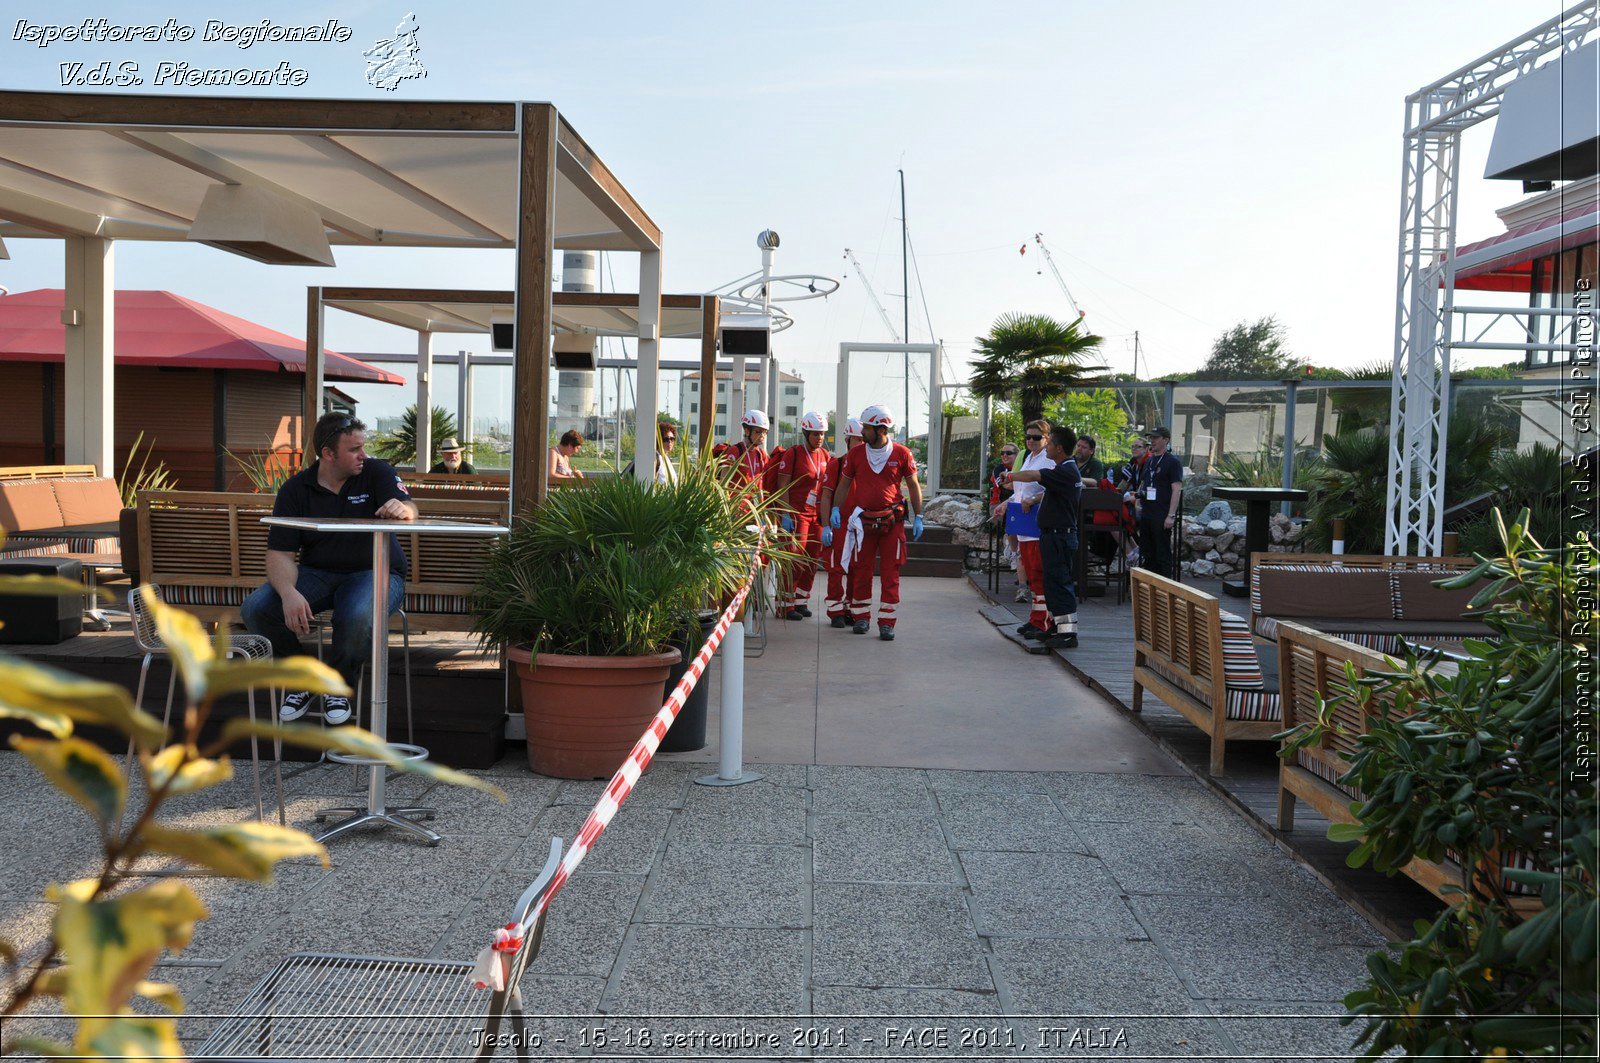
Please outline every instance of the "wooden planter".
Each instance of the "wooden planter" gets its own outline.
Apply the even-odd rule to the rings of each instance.
[[[565,779],[610,778],[662,706],[664,684],[672,665],[680,659],[679,650],[634,657],[597,657],[540,653],[534,665],[528,650],[513,648],[506,651],[520,678],[530,767],[538,774]]]

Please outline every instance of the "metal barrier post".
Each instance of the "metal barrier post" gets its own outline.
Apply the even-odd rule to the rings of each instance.
[[[710,786],[734,786],[759,780],[764,777],[759,773],[744,773],[742,766],[744,668],[744,646],[747,620],[730,624],[719,649],[722,663],[719,732],[719,768],[717,774],[696,778],[696,784]],[[753,606],[747,600],[746,617]]]

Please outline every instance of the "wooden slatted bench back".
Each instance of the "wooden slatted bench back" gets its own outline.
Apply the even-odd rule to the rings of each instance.
[[[22,479],[26,480],[80,478],[93,478],[99,476],[97,467],[91,464],[78,465],[53,465],[0,467],[0,481]]]
[[[1316,720],[1318,699],[1328,697],[1334,685],[1345,682],[1345,664],[1353,664],[1358,679],[1369,673],[1392,670],[1383,655],[1334,636],[1327,635],[1300,624],[1282,622],[1278,629],[1279,680],[1284,729]],[[1359,736],[1366,734],[1372,709],[1365,710],[1346,698],[1333,707],[1338,732],[1326,736],[1320,747],[1304,749],[1304,756],[1323,771],[1316,772],[1330,782],[1348,769],[1348,761],[1357,752]],[[1353,800],[1360,795],[1348,790]]]
[[[1218,706],[1226,696],[1221,639],[1220,602],[1215,598],[1143,569],[1132,571],[1134,634],[1137,654],[1142,655],[1141,665],[1156,662],[1190,677],[1196,685],[1212,690]]]
[[[248,593],[266,582],[265,558],[269,528],[260,518],[271,515],[275,497],[257,492],[141,492],[138,509],[139,538],[147,581],[163,586],[231,589]],[[395,522],[395,530],[411,564],[407,594],[470,596],[484,564],[492,537],[429,534],[407,530],[404,522]],[[503,525],[508,517],[508,502],[479,498],[417,499],[421,515]],[[472,617],[455,613],[434,614],[424,611],[411,612],[415,627],[425,629],[468,630]],[[185,603],[181,606],[205,620],[230,620],[237,617],[236,603],[208,605]]]

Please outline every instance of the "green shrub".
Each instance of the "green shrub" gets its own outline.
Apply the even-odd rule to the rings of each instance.
[[[1330,827],[1330,838],[1360,842],[1348,862],[1394,874],[1415,858],[1432,861],[1448,855],[1462,867],[1480,869],[1454,903],[1395,954],[1379,951],[1369,956],[1370,983],[1344,1001],[1353,1016],[1367,1019],[1361,1038],[1369,1059],[1391,1049],[1429,1058],[1493,1058],[1559,1055],[1593,1057],[1596,1046],[1597,847],[1600,837],[1594,773],[1576,757],[1583,718],[1578,695],[1593,688],[1590,664],[1596,556],[1585,533],[1566,549],[1545,548],[1527,531],[1527,511],[1508,530],[1494,514],[1503,542],[1501,553],[1442,585],[1454,588],[1488,580],[1474,600],[1499,641],[1468,641],[1471,658],[1450,676],[1411,660],[1403,671],[1337,685],[1317,722],[1291,733],[1282,755],[1287,759],[1335,727],[1333,707],[1352,699],[1374,714],[1342,783],[1367,796],[1350,808],[1358,822]],[[1508,889],[1514,883],[1536,890],[1544,906],[1536,911],[1514,909]],[[1522,854],[1528,867],[1508,868],[1511,853]]]

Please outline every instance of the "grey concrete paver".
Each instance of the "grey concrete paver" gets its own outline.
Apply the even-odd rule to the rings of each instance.
[[[1383,939],[1319,883],[1047,658],[1022,657],[977,612],[980,602],[963,581],[908,580],[901,640],[888,645],[807,624],[773,625],[765,657],[749,661],[746,761],[767,779],[727,790],[694,786],[716,756],[716,697],[707,750],[658,758],[553,906],[542,950],[525,980],[533,1013],[818,1014],[1001,1016],[1021,1039],[1005,1056],[1085,1056],[1105,1013],[1124,1013],[1127,1045],[1115,1054],[1236,1057],[1337,1049],[1322,1019],[1305,1020],[1274,1043],[1272,1014],[1326,1011],[1362,980],[1364,956]],[[571,842],[605,784],[536,778],[518,746],[484,774],[510,791],[510,804],[408,777],[391,783],[391,792],[438,807],[436,849],[389,830],[334,840],[330,871],[302,861],[283,868],[275,887],[192,879],[213,913],[186,955],[167,965],[203,1009],[229,1010],[260,976],[296,949],[470,959],[510,915],[511,904],[544,863],[551,834]],[[0,936],[36,943],[50,913],[37,899],[44,880],[86,874],[95,864],[82,812],[41,784],[20,757],[0,752]],[[290,817],[307,826],[315,809],[365,795],[349,769],[320,766],[290,783]],[[185,800],[178,816],[195,825],[248,818],[254,798],[245,778]],[[1081,1043],[1045,1048],[1029,1014],[1068,1018]],[[682,1018],[655,1026],[705,1030],[717,1020]],[[611,1046],[612,1055],[660,1056],[656,1046]],[[179,1029],[193,1045],[206,1020],[186,1018]],[[680,1058],[726,1055],[679,1048]]]

